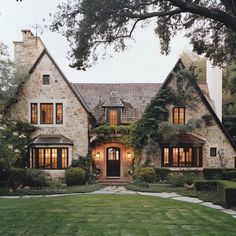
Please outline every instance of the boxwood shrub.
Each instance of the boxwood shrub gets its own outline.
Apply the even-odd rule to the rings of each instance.
[[[228,208],[232,206],[235,206],[236,204],[236,188],[234,188],[226,187],[224,190],[224,201],[227,208],[228,206]]]
[[[236,179],[236,170],[225,170],[223,173],[223,179],[226,180],[231,180]]]
[[[222,191],[223,187],[222,183],[221,183],[217,181],[213,181],[201,180],[197,180],[199,181],[195,181],[195,189],[198,191]]]
[[[136,171],[135,178],[135,179],[142,182],[142,181],[145,182],[150,183],[154,183],[155,179],[155,168],[153,167],[141,167]]]
[[[68,186],[77,185],[81,185],[85,184],[85,179],[86,171],[80,167],[71,167],[67,169],[65,173],[65,179],[66,183]]]
[[[203,170],[204,178],[208,180],[222,180],[223,178],[223,171],[225,171],[221,168],[204,168]]]
[[[155,168],[155,180],[159,182],[162,181],[166,181],[168,177],[168,174],[171,172],[170,169],[160,168]]]

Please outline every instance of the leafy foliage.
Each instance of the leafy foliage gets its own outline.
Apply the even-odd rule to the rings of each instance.
[[[159,37],[161,45],[161,52],[167,55],[170,51],[170,41],[180,30],[185,30],[186,34],[193,46],[194,51],[200,54],[205,54],[208,58],[213,59],[215,63],[221,64],[226,61],[235,59],[236,51],[236,14],[235,1],[231,0],[190,0],[186,1],[180,0],[168,0],[164,1],[160,0],[82,0],[71,0],[58,5],[57,12],[54,14],[51,29],[60,32],[67,38],[71,45],[71,56],[73,59],[72,66],[78,69],[84,69],[91,65],[91,61],[96,61],[100,55],[96,49],[103,45],[106,52],[106,46],[113,46],[115,51],[125,50],[127,43],[127,39],[132,38],[132,34],[138,23],[143,23],[143,25],[151,23],[150,19],[154,19],[156,23],[155,32]]]
[[[67,185],[70,186],[77,185],[81,185],[85,184],[85,179],[86,171],[80,167],[71,167],[67,169],[65,173],[65,180]]]

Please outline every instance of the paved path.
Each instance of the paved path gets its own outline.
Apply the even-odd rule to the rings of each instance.
[[[144,192],[136,192],[131,190],[127,190],[125,187],[121,186],[108,186],[99,190],[89,193],[85,193],[88,194],[132,194],[137,195],[152,196],[170,199],[187,202],[195,204],[199,204],[207,207],[219,210],[225,213],[230,215],[234,218],[236,219],[236,211],[229,209],[224,208],[218,205],[216,205],[210,202],[204,202],[201,200],[197,198],[182,196],[173,192],[169,193],[165,192],[158,193]],[[14,196],[0,196],[0,199],[11,199],[28,198],[49,197],[69,196],[85,194],[83,193],[72,193],[68,194],[64,194],[44,195],[34,195]]]

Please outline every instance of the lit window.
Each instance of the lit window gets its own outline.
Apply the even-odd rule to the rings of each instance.
[[[175,148],[163,148],[162,164],[163,166],[174,167],[200,167],[202,164],[202,148],[198,147],[177,147]]]
[[[181,107],[177,107],[173,108],[173,123],[177,125],[184,125],[185,123],[185,108]]]
[[[31,103],[31,124],[37,124],[38,122],[38,110],[37,103]]]
[[[53,124],[53,104],[51,103],[43,103],[41,104],[40,105],[40,123],[43,124]]]
[[[119,121],[119,114],[118,109],[108,109],[108,121],[110,126],[113,127],[118,125]]]
[[[32,161],[31,159],[32,167],[35,168],[54,169],[64,169],[68,167],[68,149],[66,148],[33,148],[32,153]]]
[[[210,156],[212,157],[216,157],[217,153],[217,148],[215,147],[211,147],[210,150]]]
[[[119,160],[119,154],[120,156],[119,152],[120,153],[118,148],[109,148],[108,151],[108,160]]]
[[[50,83],[50,75],[45,74],[44,76],[43,74],[43,85],[49,85]]]
[[[63,122],[63,104],[61,103],[57,103],[56,106],[56,124],[62,124]]]

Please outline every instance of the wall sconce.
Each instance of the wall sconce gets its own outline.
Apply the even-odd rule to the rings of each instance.
[[[127,159],[131,159],[132,156],[130,152],[127,152]]]
[[[99,160],[100,156],[100,152],[97,152],[96,154],[96,158],[98,158]]]

